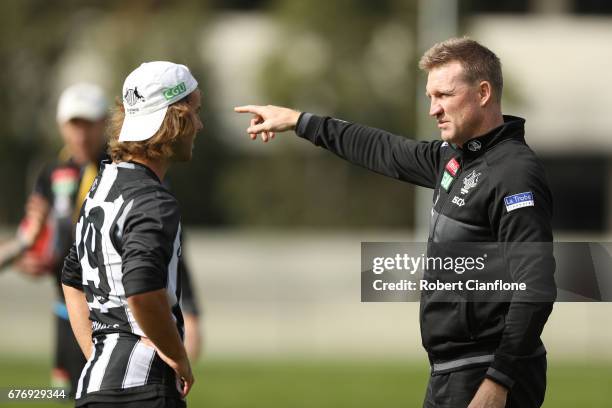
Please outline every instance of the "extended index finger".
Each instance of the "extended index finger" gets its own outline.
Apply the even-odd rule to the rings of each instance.
[[[256,114],[262,116],[262,106],[254,105],[246,105],[242,106],[234,107],[234,111],[240,113],[251,113]]]

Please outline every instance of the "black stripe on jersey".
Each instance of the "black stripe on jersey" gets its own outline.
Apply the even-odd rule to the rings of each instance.
[[[134,356],[135,350],[136,352],[136,347],[138,344],[140,340],[138,339],[131,348],[129,356],[127,359],[126,369],[121,372],[122,376],[121,380],[121,384],[120,388],[125,388],[124,385],[127,374],[127,370]]]
[[[110,234],[109,239],[112,244],[116,250],[118,254],[122,255],[122,249],[121,240],[123,233],[124,224],[127,216],[131,210],[134,203],[134,198],[129,198],[124,201],[121,208],[118,212],[112,224],[112,228],[109,230]]]
[[[157,353],[156,354],[153,360],[149,371],[148,378],[148,382],[156,381],[163,384],[165,383],[164,378],[164,372],[168,367],[161,359]]]
[[[147,382],[152,383],[159,383],[165,385],[169,388],[176,388],[176,375],[173,369],[169,366],[156,354],[153,361],[149,372],[149,376]]]
[[[111,289],[108,280],[106,267],[103,256],[99,256],[103,243],[102,227],[104,223],[106,215],[104,211],[101,207],[94,207],[89,213],[83,234],[84,236],[78,248],[79,257],[81,262],[85,262],[84,256],[87,252],[87,263],[90,268],[98,271],[97,275],[100,283],[97,286],[88,282],[89,289],[85,293],[88,303],[92,303],[94,295],[102,305],[108,301],[108,295]]]
[[[128,335],[120,334],[119,340],[108,363],[100,388],[102,390],[117,389],[121,389],[124,378],[129,362],[130,357],[139,339],[132,335]]]
[[[180,303],[177,303],[177,304],[173,306],[171,310],[173,315],[176,319],[177,324],[177,328],[179,332],[181,339],[184,340],[184,319],[180,305]],[[177,295],[180,299],[180,284],[177,288]]]
[[[99,359],[102,353],[104,346],[104,340],[106,339],[106,335],[102,335],[94,339],[94,348],[93,352],[95,353],[93,359],[90,364],[83,378],[82,385],[80,391],[81,391],[80,395],[85,395],[87,393],[86,391],[89,385],[89,381],[91,376],[91,373],[96,363]],[[77,392],[78,395],[78,389]]]

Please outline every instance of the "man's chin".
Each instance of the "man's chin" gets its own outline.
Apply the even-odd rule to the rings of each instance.
[[[442,131],[440,135],[441,140],[445,142],[452,143],[454,143],[454,134],[453,134],[449,132]]]

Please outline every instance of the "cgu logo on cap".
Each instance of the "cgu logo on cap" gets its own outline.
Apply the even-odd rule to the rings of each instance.
[[[186,86],[183,81],[181,83],[172,88],[168,88],[163,91],[163,94],[166,100],[170,100],[179,95],[186,92]]]
[[[124,98],[125,102],[130,106],[136,105],[135,104],[139,101],[144,101],[144,97],[139,93],[137,87],[126,89],[124,96]]]

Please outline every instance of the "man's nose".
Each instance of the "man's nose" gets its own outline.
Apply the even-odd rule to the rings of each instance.
[[[440,104],[435,101],[432,101],[430,104],[429,116],[435,117],[439,116],[443,111],[443,110]]]

